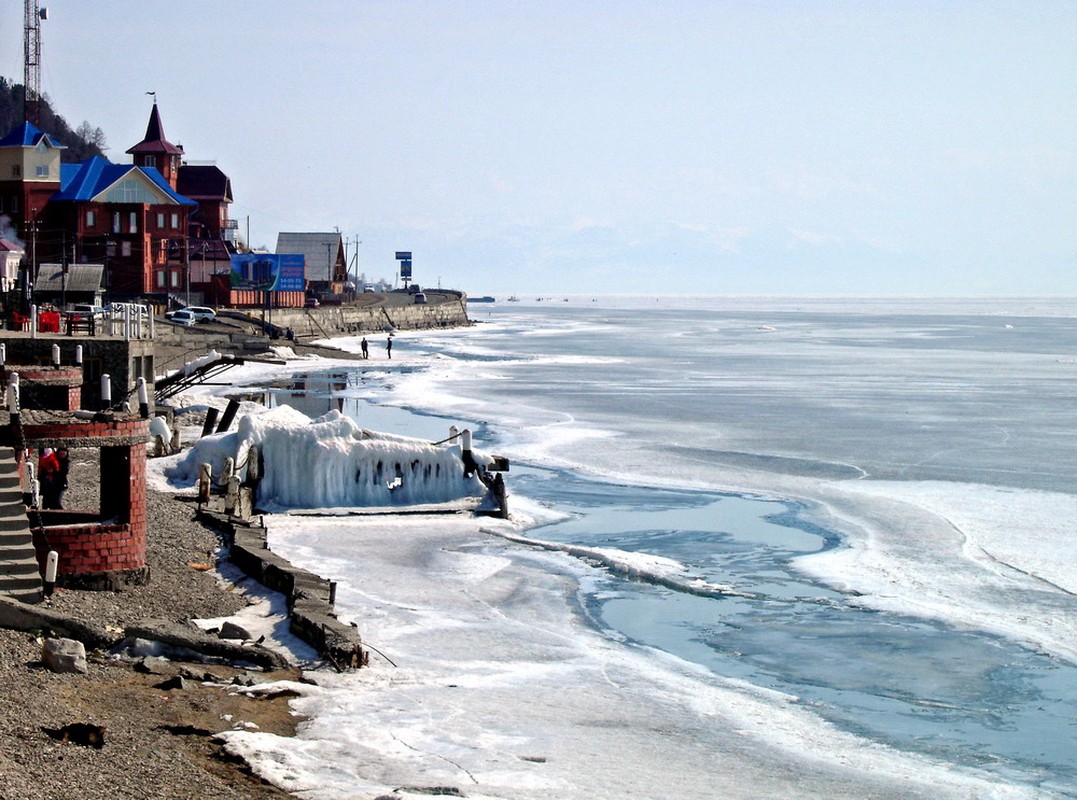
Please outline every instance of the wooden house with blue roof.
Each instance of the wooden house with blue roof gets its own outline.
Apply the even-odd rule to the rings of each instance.
[[[183,164],[183,148],[166,140],[157,105],[154,101],[144,139],[127,151],[134,163],[120,166],[98,156],[78,164],[61,164],[61,151],[66,149],[33,125],[25,122],[0,139],[0,213],[9,216],[13,233],[27,244],[27,263],[101,263],[105,269],[105,288],[112,299],[137,296],[176,296],[190,288],[192,267],[215,265],[214,275],[235,249],[235,225],[227,216],[232,194],[229,178],[217,168]]]
[[[107,289],[113,297],[177,293],[185,286],[186,272],[185,246],[179,249],[179,257],[170,254],[176,251],[172,244],[186,242],[189,216],[197,203],[179,194],[155,167],[113,164],[97,156],[80,164],[64,166],[61,190],[50,199],[48,219],[54,226],[74,234],[76,261],[100,262],[106,266]]]

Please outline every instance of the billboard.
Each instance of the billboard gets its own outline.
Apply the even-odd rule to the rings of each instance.
[[[231,288],[261,291],[304,291],[306,287],[304,255],[298,254],[271,254],[250,253],[231,255],[230,260],[230,276]]]

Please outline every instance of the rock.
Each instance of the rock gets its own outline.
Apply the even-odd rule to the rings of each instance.
[[[251,633],[241,626],[230,621],[225,621],[222,625],[217,635],[219,639],[238,640],[249,640],[254,638]]]
[[[171,663],[167,658],[150,656],[144,658],[135,665],[136,670],[145,674],[164,675],[170,671],[171,667]]]
[[[59,673],[73,673],[86,674],[88,670],[85,648],[81,642],[75,640],[62,638],[55,638],[44,641],[42,653],[42,660],[49,670]]]
[[[185,690],[188,688],[186,680],[180,675],[176,675],[167,680],[155,685],[155,688],[169,691],[174,690]]]

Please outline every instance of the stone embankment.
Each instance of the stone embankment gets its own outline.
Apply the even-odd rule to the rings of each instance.
[[[317,308],[236,311],[222,310],[216,323],[184,327],[158,320],[155,333],[158,344],[188,350],[208,350],[213,348],[224,351],[258,352],[267,349],[271,341],[269,334],[283,335],[290,328],[298,341],[353,335],[382,333],[393,330],[416,330],[470,326],[465,298],[454,293],[429,293],[427,304],[414,304],[408,295],[379,295],[364,302],[346,305],[323,305]]]

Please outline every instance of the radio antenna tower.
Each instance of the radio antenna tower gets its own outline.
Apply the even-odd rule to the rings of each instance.
[[[39,126],[41,101],[40,88],[41,20],[47,19],[47,8],[39,8],[38,0],[24,0],[24,121]]]

